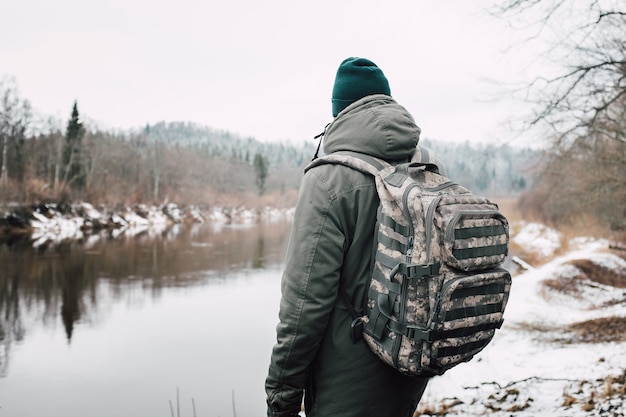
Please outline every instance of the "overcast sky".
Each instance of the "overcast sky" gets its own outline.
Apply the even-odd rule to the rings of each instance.
[[[41,113],[66,121],[76,98],[81,114],[106,128],[131,128],[162,121],[188,121],[264,140],[310,141],[332,119],[330,98],[336,69],[342,60],[350,55],[369,58],[380,66],[389,80],[392,96],[412,113],[428,139],[487,141],[507,136],[498,125],[518,110],[505,99],[491,100],[495,85],[515,80],[524,57],[502,54],[502,49],[511,43],[514,35],[505,24],[481,10],[493,2],[486,0],[407,0],[403,1],[357,0],[321,0],[302,2],[295,0],[164,1],[114,0],[23,0],[3,2],[0,8],[0,75],[15,76],[21,95]]]

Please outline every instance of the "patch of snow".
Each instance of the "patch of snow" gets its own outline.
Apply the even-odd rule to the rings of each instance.
[[[237,222],[247,224],[255,223],[258,219],[258,215],[256,211],[254,210],[245,209],[241,209],[236,211],[233,217],[235,218]]]
[[[48,208],[50,218],[37,211],[32,212],[33,219],[30,224],[33,228],[32,238],[34,247],[38,247],[49,241],[59,241],[71,238],[83,238],[82,228],[85,220],[81,217],[66,217]]]
[[[117,214],[112,214],[114,215],[111,215],[110,219],[113,224],[119,227],[127,227],[128,225],[128,223],[124,218]]]
[[[78,204],[81,207],[84,214],[85,218],[92,220],[102,220],[104,216],[89,203],[83,202],[82,202]]]
[[[230,216],[227,216],[223,209],[217,208],[213,208],[210,212],[208,218],[214,223],[228,223],[230,220]]]
[[[184,213],[182,209],[177,205],[174,203],[168,203],[163,210],[167,215],[170,219],[176,223],[180,223],[183,219],[184,217]]]
[[[138,214],[133,211],[129,209],[123,214],[124,219],[129,226],[148,226],[150,223],[148,219],[138,215]]]
[[[201,211],[198,207],[194,206],[192,206],[191,208],[190,206],[189,214],[195,223],[205,223],[205,219]]]
[[[569,240],[569,247],[573,250],[592,250],[607,249],[609,246],[609,241],[605,239],[597,239],[589,237],[577,237]]]
[[[536,253],[544,257],[548,257],[554,254],[557,249],[561,247],[561,236],[557,231],[539,223],[523,223],[521,230],[512,237],[512,241],[526,250]]]

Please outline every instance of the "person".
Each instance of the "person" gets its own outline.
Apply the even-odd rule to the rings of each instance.
[[[380,360],[361,340],[355,343],[351,340],[350,326],[353,319],[347,303],[339,292],[340,285],[349,296],[353,308],[363,308],[368,287],[377,208],[379,202],[373,177],[342,165],[324,164],[307,171],[302,179],[282,279],[277,342],[273,348],[266,384],[268,416],[283,417],[299,415],[304,394],[304,406],[307,417],[339,416],[344,417],[397,417],[412,416],[427,384],[427,379],[407,377]],[[352,57],[344,60],[338,68],[332,93],[332,113],[334,118],[325,131],[323,151],[327,154],[345,150],[365,153],[394,163],[409,161],[418,144],[420,131],[411,114],[391,97],[388,81],[380,68],[370,60]]]

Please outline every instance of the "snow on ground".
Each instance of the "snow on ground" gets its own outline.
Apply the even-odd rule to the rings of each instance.
[[[626,416],[626,405],[624,379],[626,368],[626,342],[594,343],[574,343],[571,338],[564,339],[564,326],[587,320],[611,316],[626,317],[626,290],[583,280],[582,290],[574,295],[553,291],[542,284],[544,280],[570,276],[575,273],[568,261],[586,259],[615,271],[626,272],[626,260],[607,252],[608,242],[600,240],[579,239],[569,244],[572,251],[545,264],[514,277],[509,301],[505,314],[505,322],[490,344],[470,362],[463,364],[432,380],[420,404],[420,410],[431,411],[421,415],[479,416]],[[549,229],[528,223],[516,237],[527,245],[534,244],[538,251],[554,252],[557,235]]]
[[[554,254],[557,249],[561,247],[561,236],[557,231],[539,223],[531,223],[525,224],[523,223],[520,231],[513,236],[512,241],[524,248],[532,248],[534,252],[544,257],[548,257]]]

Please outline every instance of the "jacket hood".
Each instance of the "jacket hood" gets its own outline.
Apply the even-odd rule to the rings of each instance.
[[[327,128],[324,138],[324,153],[328,154],[339,151],[352,151],[359,152],[390,161],[409,159],[413,154],[418,143],[421,130],[416,124],[412,116],[404,107],[396,103],[394,99],[386,95],[378,94],[365,97],[353,103],[342,111]]]

